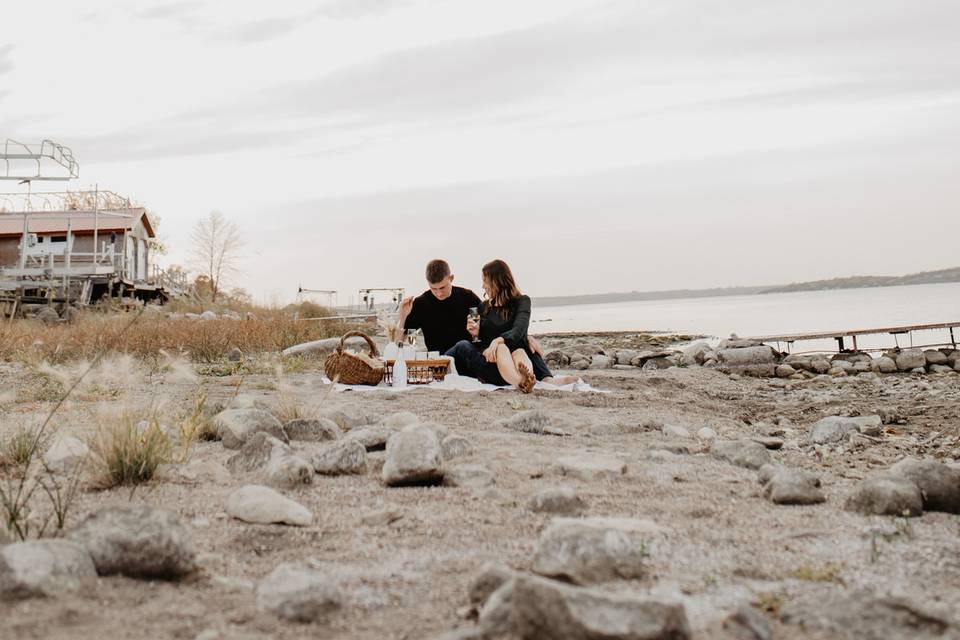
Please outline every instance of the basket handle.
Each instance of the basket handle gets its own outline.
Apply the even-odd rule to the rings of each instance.
[[[369,347],[369,355],[374,358],[379,357],[379,353],[375,344],[368,335],[360,331],[352,331],[345,334],[341,337],[339,345],[337,347],[337,352],[342,352],[345,345],[346,340],[351,337],[362,337],[367,343]]]

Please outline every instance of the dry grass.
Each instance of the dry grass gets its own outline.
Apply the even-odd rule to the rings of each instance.
[[[88,442],[91,453],[92,486],[103,489],[124,485],[134,485],[151,481],[160,465],[173,461],[173,446],[170,439],[163,429],[157,411],[150,411],[146,417],[135,411],[125,411],[110,420],[106,420]]]
[[[3,440],[0,444],[0,468],[12,467],[25,469],[32,459],[35,451],[35,444],[36,434],[31,430],[21,426]]]
[[[222,360],[230,349],[237,347],[247,354],[278,351],[298,343],[341,335],[348,329],[343,323],[329,322],[297,321],[292,315],[281,312],[273,312],[268,315],[261,314],[255,319],[240,320],[220,319],[213,320],[171,319],[158,315],[143,315],[127,333],[122,333],[130,315],[122,314],[103,315],[92,313],[82,314],[75,323],[47,325],[35,320],[21,320],[0,325],[0,360],[33,362],[44,361],[55,364],[79,360],[89,360],[106,348],[116,352],[129,354],[140,359],[155,360],[163,357],[162,352],[183,354],[194,362],[208,363]]]

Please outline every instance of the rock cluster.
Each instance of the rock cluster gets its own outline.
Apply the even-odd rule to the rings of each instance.
[[[722,371],[754,376],[805,379],[819,375],[844,376],[865,373],[945,373],[960,372],[960,350],[949,348],[924,350],[920,349],[892,350],[875,357],[859,352],[847,352],[833,355],[821,354],[784,355],[762,342],[732,337],[712,347],[707,342],[697,342],[680,351],[662,350],[658,351],[606,350],[598,345],[574,345],[563,350],[554,350],[546,355],[547,363],[557,368],[576,369],[640,368],[650,370],[680,366],[693,367],[698,366],[715,367]]]
[[[905,458],[888,469],[859,483],[848,496],[845,505],[846,509],[868,515],[885,515],[906,517],[922,515],[924,510],[960,514],[960,470],[932,459]]]

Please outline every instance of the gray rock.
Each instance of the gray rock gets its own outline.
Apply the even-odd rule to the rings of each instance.
[[[692,438],[690,432],[682,426],[668,424],[663,426],[662,431],[665,436],[686,439]]]
[[[683,605],[629,596],[614,595],[589,588],[579,588],[532,576],[521,576],[515,579],[512,596],[513,604],[512,626],[516,635],[523,640],[688,640],[692,635]]]
[[[577,454],[558,458],[552,467],[561,475],[586,481],[599,480],[612,480],[622,477],[626,472],[626,464],[618,458],[600,454]]]
[[[836,358],[831,361],[832,368],[837,368],[843,370],[844,372],[848,372],[852,370],[854,366],[853,362],[843,359],[836,359]]]
[[[928,365],[929,371],[931,373],[953,373],[954,369],[949,366],[945,365],[933,364],[935,365]]]
[[[788,505],[807,505],[824,503],[826,499],[820,488],[820,479],[801,470],[782,468],[774,473],[763,489],[765,497],[775,504]]]
[[[693,344],[682,351],[682,357],[683,363],[688,366],[702,365],[706,359],[706,354],[710,353],[712,350],[709,344],[701,341]]]
[[[649,539],[661,530],[652,521],[628,518],[599,518],[554,518],[539,540],[532,564],[532,570],[543,576],[562,579],[577,584],[586,585],[621,579],[635,579],[644,576]]]
[[[711,447],[710,452],[713,457],[726,461],[737,466],[755,470],[759,469],[764,465],[771,462],[770,454],[765,446],[751,440],[737,440],[733,441],[714,441]]]
[[[491,486],[495,483],[493,473],[487,468],[481,465],[473,464],[463,464],[445,468],[442,482],[445,486],[476,489],[485,488]]]
[[[314,470],[310,463],[296,455],[288,445],[277,439],[262,432],[258,432],[246,440],[241,450],[226,461],[227,468],[236,473],[260,471],[267,485],[289,489],[299,485],[308,485],[312,483]]]
[[[93,561],[84,547],[71,541],[59,540],[38,540],[10,544],[0,547],[0,601],[49,596],[78,589],[86,579],[94,578],[98,575]]]
[[[247,485],[236,490],[227,498],[226,509],[228,515],[239,520],[254,524],[284,524],[298,526],[307,526],[313,523],[313,514],[303,506],[285,497],[268,487],[259,485]]]
[[[891,475],[902,476],[913,482],[920,489],[923,499],[923,508],[928,511],[938,511],[959,514],[960,510],[960,471],[953,469],[942,463],[931,459],[925,459],[907,458],[895,464],[888,470]]]
[[[925,350],[924,355],[927,366],[934,365],[946,365],[948,361],[947,355],[938,350]]]
[[[551,418],[546,412],[539,410],[532,410],[522,412],[501,421],[499,424],[503,427],[511,430],[542,435],[556,435],[561,436],[568,435],[561,429],[555,426]]]
[[[234,347],[228,351],[226,355],[226,360],[233,362],[240,362],[244,357],[244,352],[237,347]]]
[[[880,416],[869,416],[852,417],[830,416],[824,418],[815,423],[811,431],[810,439],[813,444],[827,444],[840,442],[849,438],[851,434],[859,432],[861,428],[868,429],[883,427]]]
[[[345,440],[358,442],[364,446],[367,451],[385,450],[388,439],[397,432],[387,427],[379,426],[367,426],[353,429],[343,437]]]
[[[395,413],[388,416],[381,421],[382,425],[394,431],[396,431],[408,426],[420,423],[420,419],[413,413],[404,411]]]
[[[340,438],[342,434],[340,427],[333,421],[327,418],[317,418],[313,419],[299,419],[291,420],[284,424],[284,430],[291,441],[306,441],[311,442],[335,440]]]
[[[949,619],[928,610],[906,599],[887,596],[878,596],[868,592],[858,591],[848,593],[829,591],[790,600],[781,609],[781,621],[787,624],[797,625],[807,632],[823,632],[818,637],[858,640],[881,640],[899,638],[914,640],[939,640],[953,636],[948,634],[951,624]]]
[[[750,439],[762,445],[769,450],[778,450],[782,448],[785,443],[782,438],[766,436],[757,436]]]
[[[819,374],[825,374],[832,368],[831,363],[827,360],[823,358],[814,358],[810,361],[810,365],[812,372]]]
[[[723,340],[718,344],[717,349],[738,349],[761,346],[764,344],[761,341],[745,339],[741,339],[734,334],[731,334],[730,338]]]
[[[506,566],[489,563],[482,567],[481,571],[473,580],[468,587],[468,596],[470,605],[479,610],[493,593],[518,574]]]
[[[403,518],[403,514],[399,509],[393,508],[387,508],[365,514],[361,519],[361,523],[367,526],[387,526]]]
[[[732,367],[738,367],[752,365],[775,364],[778,360],[778,356],[774,349],[768,346],[752,346],[754,347],[734,348],[718,348],[717,352],[717,358],[720,363]]]
[[[367,466],[367,449],[357,440],[344,439],[327,446],[312,456],[310,460],[315,472],[322,475],[335,475],[362,474],[366,472]]]
[[[567,486],[561,486],[542,490],[532,497],[529,503],[530,510],[536,512],[572,516],[579,515],[587,511],[587,503],[581,498],[573,487]]]
[[[340,586],[318,572],[298,564],[287,563],[279,566],[258,585],[256,592],[257,609],[271,613],[285,620],[304,623],[323,621],[343,606],[344,598]]]
[[[643,362],[641,369],[647,371],[651,371],[665,369],[676,366],[672,360],[668,358],[650,358]]]
[[[894,476],[876,476],[860,482],[846,499],[845,509],[867,515],[885,515],[907,517],[923,515],[923,501],[920,489],[911,481],[905,478]]]
[[[789,378],[797,373],[797,370],[793,366],[786,364],[782,364],[776,367],[775,372],[776,376],[780,378]]]
[[[440,444],[436,435],[432,430],[422,425],[412,425],[392,435],[387,443],[386,450],[386,459],[382,472],[382,478],[385,485],[390,486],[437,484],[443,479],[442,461]]]
[[[735,640],[772,640],[773,636],[770,624],[764,615],[749,605],[744,605],[735,611],[724,621],[723,626],[726,631],[732,635]]]
[[[449,435],[441,440],[441,445],[442,455],[444,460],[451,460],[456,458],[470,456],[473,452],[473,448],[469,440],[461,436],[453,435]]]
[[[572,370],[584,370],[588,369],[590,365],[590,361],[582,358],[575,359],[577,360],[572,360],[568,367]]]
[[[615,359],[617,364],[632,366],[632,360],[640,354],[635,350],[618,350],[616,352]]]
[[[927,363],[926,358],[923,351],[919,349],[908,349],[896,355],[896,362],[897,366],[900,371],[911,371],[917,368],[925,368]]]
[[[319,417],[326,418],[332,421],[339,426],[342,431],[349,431],[355,428],[367,425],[370,423],[366,416],[355,414],[348,414],[342,410],[334,408],[324,408],[319,413]]]
[[[47,468],[54,473],[67,474],[84,465],[89,459],[90,451],[86,444],[79,439],[68,435],[58,434],[53,440],[49,447],[42,455],[42,460]]]
[[[290,441],[281,424],[269,411],[258,409],[229,409],[216,415],[212,420],[212,424],[216,429],[224,447],[228,449],[240,449],[247,440],[257,432],[264,432],[286,443]]]
[[[190,531],[175,514],[146,505],[132,505],[104,508],[90,514],[66,535],[67,539],[87,549],[99,575],[120,574],[137,578],[175,579],[191,573],[196,568],[196,555]]]
[[[895,360],[889,357],[881,356],[873,361],[871,365],[872,370],[876,372],[888,374],[897,372],[898,369]]]
[[[786,468],[778,463],[768,463],[763,465],[757,470],[758,474],[758,480],[761,485],[766,485],[773,477],[777,473]]]
[[[593,356],[590,362],[589,367],[591,369],[603,369],[610,368],[614,363],[613,359],[605,355],[598,354]]]
[[[514,594],[515,580],[511,578],[490,595],[479,611],[478,621],[487,636],[499,637],[509,634],[513,628]]]

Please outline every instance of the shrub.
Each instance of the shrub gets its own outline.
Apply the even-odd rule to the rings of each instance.
[[[104,489],[122,485],[135,485],[151,481],[160,465],[172,461],[172,445],[168,436],[163,430],[156,412],[152,410],[145,420],[136,412],[127,411],[105,422],[88,442],[92,455],[92,480],[95,487]]]

